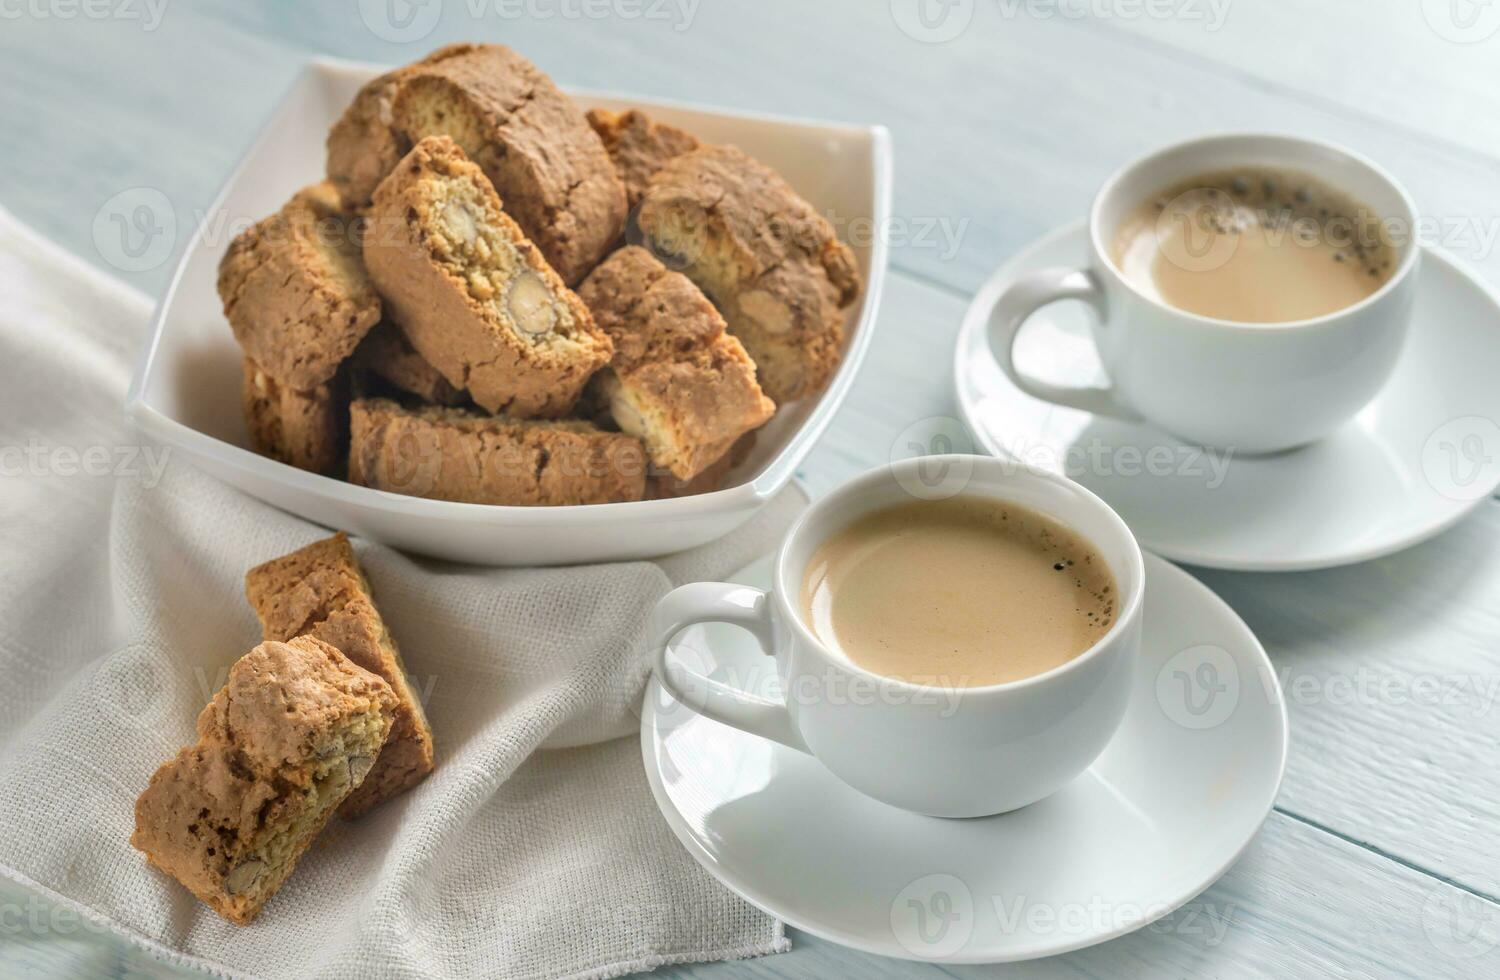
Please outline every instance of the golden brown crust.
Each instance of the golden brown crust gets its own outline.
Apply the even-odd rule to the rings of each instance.
[[[646,245],[704,290],[724,314],[730,332],[742,342],[756,364],[761,388],[779,404],[815,393],[826,383],[841,358],[844,310],[858,296],[859,280],[852,252],[838,240],[830,224],[774,172],[733,147],[704,147],[668,160],[648,186],[636,217]]]
[[[633,109],[620,113],[594,108],[587,113],[588,121],[603,143],[625,187],[629,207],[633,209],[638,205],[650,180],[668,160],[697,148],[701,144],[690,133],[669,125],[655,122],[643,113]]]
[[[387,491],[437,499],[498,505],[541,506],[601,503],[641,499],[644,493],[646,462],[640,441],[629,435],[605,432],[585,421],[525,422],[485,416],[459,409],[430,406],[407,408],[385,399],[359,399],[351,406],[351,482]]]
[[[334,810],[364,778],[389,731],[394,698],[384,680],[356,666],[330,645],[307,636],[288,641],[260,643],[231,667],[227,683],[198,716],[198,741],[159,768],[136,803],[132,845],[230,922],[247,924],[280,886]]]
[[[742,436],[731,448],[690,480],[682,480],[669,473],[653,473],[648,478],[646,499],[676,498],[717,491],[726,487],[732,470],[748,457],[756,442],[756,432],[752,431]]]
[[[361,370],[380,379],[390,386],[429,402],[444,405],[461,405],[468,401],[467,393],[454,387],[443,375],[417,352],[400,328],[389,320],[376,326],[365,339],[356,353],[356,362]]]
[[[271,378],[292,388],[306,392],[330,380],[381,315],[381,301],[364,272],[360,254],[358,220],[340,210],[337,195],[328,183],[303,189],[276,214],[261,221],[235,238],[219,265],[218,288],[226,316],[241,347]]]
[[[325,475],[337,475],[343,471],[346,450],[349,393],[346,373],[340,370],[332,380],[303,392],[279,384],[246,356],[243,360],[242,402],[252,448],[260,454],[308,471]]]
[[[755,367],[738,341],[726,333],[723,319],[698,289],[685,276],[669,270],[642,248],[629,246],[611,255],[580,287],[580,296],[593,311],[597,323],[611,338],[617,351],[610,367],[597,381],[601,398],[622,430],[642,438],[654,465],[665,468],[677,479],[688,482],[721,457],[738,438],[768,421],[776,409],[757,384]]]
[[[399,649],[375,606],[372,591],[344,532],[253,568],[246,575],[245,592],[261,623],[265,640],[286,640],[305,633],[333,646],[357,665],[383,678],[395,696],[392,730],[368,777],[339,808],[345,818],[357,816],[375,805],[404,792],[425,778],[434,766],[432,733],[419,698],[409,682]]]
[[[578,282],[622,233],[626,214],[626,193],[600,140],[571,101],[533,63],[505,46],[460,44],[439,49],[422,60],[381,77],[364,88],[329,136],[329,175],[352,206],[363,206],[406,150],[426,136],[451,136],[490,178],[510,214],[564,280]]]
[[[364,252],[369,274],[385,298],[387,309],[417,351],[456,387],[465,389],[480,407],[520,418],[562,416],[572,407],[589,376],[613,353],[608,338],[595,326],[586,307],[558,277],[504,211],[489,181],[449,137],[430,137],[419,142],[376,192]]]

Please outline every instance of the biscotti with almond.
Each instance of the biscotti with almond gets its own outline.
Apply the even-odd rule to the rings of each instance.
[[[361,206],[371,200],[379,181],[404,151],[424,138],[437,135],[450,136],[489,177],[511,215],[567,284],[577,283],[621,235],[626,215],[626,192],[600,140],[578,108],[531,61],[502,45],[459,44],[439,49],[422,60],[375,80],[363,90],[329,135],[329,175],[350,205]]]
[[[747,459],[756,442],[756,432],[751,431],[736,441],[730,449],[689,480],[680,479],[668,472],[654,472],[648,476],[646,499],[666,499],[690,496],[717,491],[727,486],[732,471]]]
[[[197,721],[198,741],[159,768],[136,803],[132,845],[223,917],[242,926],[251,921],[292,872],[300,856],[339,806],[366,778],[391,728],[394,697],[385,681],[355,665],[332,646],[309,636],[259,644],[231,667],[226,684],[203,710]]]
[[[643,248],[628,246],[612,254],[581,285],[578,292],[616,348],[611,364],[596,380],[600,395],[621,430],[642,438],[652,463],[681,481],[690,481],[722,456],[738,438],[768,421],[776,408],[757,383],[755,366],[738,340],[726,333],[724,319],[696,286],[683,275],[670,270]]]
[[[398,647],[375,604],[371,587],[345,533],[341,532],[249,570],[244,581],[247,598],[259,618],[265,640],[287,640],[304,634],[332,645],[356,665],[384,679],[394,695],[392,731],[367,777],[339,808],[343,817],[354,817],[418,784],[434,767],[433,737],[423,707],[409,680]]]
[[[259,454],[308,471],[324,475],[337,475],[343,471],[347,431],[349,393],[346,372],[340,371],[329,381],[304,392],[279,383],[246,356],[243,360],[242,403],[252,448]]]
[[[523,421],[483,415],[461,409],[433,406],[406,407],[388,399],[357,399],[351,406],[350,481],[367,487],[428,498],[484,504],[539,506],[603,503],[643,499],[647,464],[640,440],[627,434],[606,432],[583,420]]]
[[[366,275],[361,257],[359,220],[340,209],[338,195],[326,182],[300,190],[278,213],[262,220],[233,239],[219,266],[218,289],[228,321],[243,350],[268,376],[293,389],[307,392],[330,380],[381,316],[381,301]]]
[[[706,146],[669,159],[650,181],[635,218],[644,243],[671,267],[683,272],[714,301],[756,365],[760,386],[778,405],[818,392],[830,377],[841,359],[845,309],[855,301],[861,285],[852,251],[838,240],[831,224],[774,172],[734,147]]]
[[[373,329],[356,352],[355,362],[359,370],[398,390],[435,404],[446,405],[459,405],[468,401],[467,393],[455,387],[434,367],[417,352],[400,328],[387,320]]]
[[[562,281],[507,214],[485,174],[445,135],[420,141],[375,192],[363,254],[371,278],[385,299],[387,311],[420,355],[484,409],[518,418],[563,416],[572,408],[589,376],[610,359],[613,348],[576,295]]]
[[[638,110],[628,110],[622,113],[601,109],[592,109],[587,114],[588,121],[603,143],[625,187],[628,205],[632,209],[638,205],[650,180],[668,160],[697,148],[700,141],[684,130],[654,121]]]

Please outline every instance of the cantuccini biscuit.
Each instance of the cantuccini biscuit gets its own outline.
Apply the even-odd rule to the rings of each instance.
[[[243,359],[242,402],[252,448],[260,454],[308,471],[325,475],[337,475],[343,470],[347,431],[349,394],[346,373],[340,370],[332,379],[305,392],[280,384],[247,357]]]
[[[733,147],[703,147],[669,159],[649,182],[635,219],[644,243],[671,266],[683,272],[713,300],[756,364],[760,385],[778,405],[819,391],[837,366],[842,352],[844,309],[856,299],[860,286],[853,253],[838,240],[831,225],[774,172]]]
[[[374,603],[371,586],[343,532],[251,569],[244,580],[247,597],[258,616],[266,640],[285,640],[305,634],[332,645],[355,664],[381,677],[395,694],[391,732],[367,778],[340,806],[342,816],[353,817],[419,783],[434,768],[433,737],[421,703],[409,682],[399,649]]]
[[[652,473],[648,477],[646,495],[647,499],[661,499],[682,497],[717,491],[724,488],[732,471],[747,458],[755,445],[756,433],[752,431],[742,436],[730,449],[689,480],[682,480],[667,472]]]
[[[423,60],[383,76],[366,86],[329,134],[328,173],[350,205],[361,206],[372,199],[378,183],[410,147],[427,136],[448,135],[480,166],[496,188],[508,212],[567,283],[578,282],[622,233],[626,212],[625,190],[599,138],[572,102],[533,63],[505,46],[461,44],[438,49]]]
[[[271,378],[298,391],[309,391],[333,378],[339,367],[381,316],[381,301],[363,270],[358,220],[340,210],[337,195],[328,183],[303,189],[276,214],[261,221],[233,239],[219,267],[218,288],[227,320],[244,351]]]
[[[420,141],[376,191],[364,253],[371,278],[385,298],[387,310],[422,356],[484,409],[517,417],[557,417],[571,409],[589,376],[610,359],[610,340],[595,326],[586,307],[561,280],[503,210],[491,183],[452,140],[442,135]]]
[[[394,388],[435,404],[460,405],[468,400],[466,392],[456,388],[412,347],[402,330],[387,320],[373,329],[357,351],[355,361],[360,370],[379,379]]]
[[[518,421],[438,406],[405,407],[386,399],[359,399],[351,405],[351,451],[349,475],[351,482],[393,492],[451,501],[522,506],[585,504],[640,500],[644,494],[647,463],[639,439],[626,434],[606,432],[586,421]]]
[[[291,873],[296,862],[339,805],[365,780],[391,727],[394,698],[386,682],[350,662],[335,648],[309,636],[284,642],[262,642],[232,666],[227,683],[198,716],[198,741],[158,769],[137,801],[132,845],[229,921],[248,924]]]
[[[769,420],[776,408],[757,385],[755,367],[738,340],[726,333],[724,320],[698,288],[682,274],[669,270],[643,248],[630,246],[617,251],[591,273],[580,287],[580,296],[590,308],[599,327],[612,338],[616,352],[609,368],[595,379],[602,399],[622,431],[641,437],[652,462],[680,481],[690,481],[723,455],[738,438]]]
[[[637,206],[650,180],[669,159],[697,148],[700,142],[691,134],[670,125],[655,122],[638,110],[628,110],[622,113],[596,108],[587,113],[589,123],[600,137],[625,187],[629,208]]]

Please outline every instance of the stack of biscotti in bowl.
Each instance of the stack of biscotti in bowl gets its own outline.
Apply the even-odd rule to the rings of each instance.
[[[453,45],[366,84],[328,134],[327,181],[302,190],[282,210],[237,237],[220,265],[219,288],[226,315],[245,353],[243,402],[253,447],[282,462],[377,489],[437,499],[504,505],[587,505],[717,490],[779,406],[818,394],[840,362],[845,312],[861,290],[853,256],[822,217],[774,172],[733,147],[709,145],[635,111],[583,113],[531,62],[501,45]]]
[[[335,813],[353,819],[418,784],[434,767],[433,738],[423,707],[408,679],[397,645],[375,605],[369,584],[344,534],[338,534],[249,570],[245,591],[260,620],[264,639],[230,668],[227,682],[197,718],[197,740],[159,768],[136,803],[133,845],[227,920],[247,924],[291,874],[299,859]]]

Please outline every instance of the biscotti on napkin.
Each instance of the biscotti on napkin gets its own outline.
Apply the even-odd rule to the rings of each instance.
[[[361,785],[375,762],[391,728],[395,698],[385,681],[349,661],[333,646],[307,635],[284,642],[262,642],[233,665],[226,684],[197,718],[198,741],[158,769],[136,803],[133,845],[227,920],[247,924],[290,875],[300,857],[337,808]]]
[[[306,635],[331,645],[360,667],[384,679],[394,695],[392,729],[367,778],[339,808],[342,815],[352,818],[414,786],[428,775],[434,765],[432,733],[422,705],[407,676],[398,647],[374,603],[371,587],[343,531],[249,570],[245,578],[246,595],[260,620],[265,640],[283,640]]]

